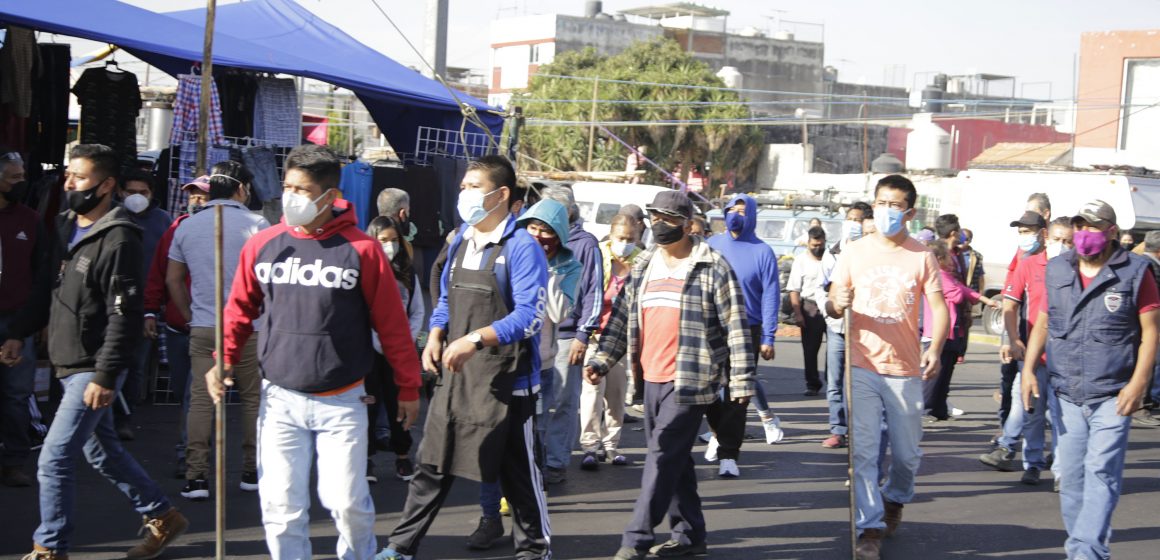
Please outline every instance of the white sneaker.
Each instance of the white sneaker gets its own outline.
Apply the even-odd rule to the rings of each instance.
[[[711,436],[704,454],[705,461],[716,462],[718,459],[718,454],[719,442],[715,436]]]
[[[713,438],[713,434],[710,430],[698,436],[701,441],[705,443],[708,443]]]
[[[734,459],[722,459],[720,462],[720,466],[718,475],[722,478],[735,478],[739,477],[739,470]]]
[[[951,407],[949,412],[951,417],[959,417],[964,415],[966,413],[962,409]]]
[[[775,414],[772,417],[762,422],[766,437],[767,444],[773,444],[781,441],[784,437],[784,433],[780,426],[780,420]]]

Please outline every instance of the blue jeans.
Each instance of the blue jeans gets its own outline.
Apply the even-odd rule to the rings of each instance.
[[[921,378],[881,375],[855,366],[852,370],[852,397],[855,404],[851,419],[854,432],[854,478],[857,507],[856,527],[860,530],[885,527],[883,500],[904,504],[912,501],[915,490],[915,480],[922,454],[919,446],[922,436],[923,395]],[[879,488],[879,465],[883,434],[882,427],[883,414],[885,414],[892,461],[885,484]]]
[[[1160,406],[1160,359],[1154,366],[1154,370],[1151,391],[1151,396],[1152,402],[1158,406]]]
[[[569,355],[573,339],[560,339],[551,381],[546,383],[548,389],[544,392],[548,395],[551,410],[546,413],[545,439],[546,453],[545,463],[548,468],[564,469],[568,467],[572,450],[577,445],[579,437],[579,409],[582,386],[581,366],[569,366]]]
[[[365,473],[367,457],[369,419],[366,406],[362,401],[365,391],[362,386],[333,396],[318,396],[290,390],[263,380],[258,421],[258,452],[259,498],[267,544],[272,558],[311,558],[312,551],[309,533],[310,485],[313,463],[317,460],[317,493],[323,506],[329,510],[338,531],[337,558],[347,560],[372,558],[378,548],[374,531],[375,511]]]
[[[155,516],[167,511],[171,505],[159,487],[145,472],[133,457],[123,448],[114,428],[111,408],[93,410],[84,404],[83,395],[94,374],[90,372],[70,375],[62,379],[63,397],[44,443],[39,460],[40,510],[41,522],[33,537],[36,544],[60,552],[68,551],[70,544],[69,538],[73,529],[72,519],[76,488],[74,468],[77,458],[82,452],[89,463],[103,476],[117,487],[131,502],[138,513],[148,516]]]
[[[830,434],[846,435],[848,430],[844,394],[845,350],[844,334],[835,332],[832,328],[827,330],[827,359],[826,363],[827,381],[826,393],[829,409]]]
[[[167,351],[170,390],[173,398],[180,403],[181,409],[178,425],[179,438],[175,450],[179,458],[184,458],[187,441],[187,434],[186,423],[190,405],[191,367],[189,352],[189,334],[166,328],[164,332]]]
[[[0,459],[0,465],[7,467],[22,467],[30,454],[32,421],[29,398],[34,392],[35,366],[36,357],[33,340],[30,336],[23,344],[20,362],[13,366],[0,365],[0,441],[4,446]],[[8,320],[0,317],[0,326]]]
[[[1059,398],[1059,409],[1053,420],[1059,426],[1060,438],[1056,463],[1060,465],[1061,480],[1060,493],[1060,506],[1065,527],[1068,533],[1065,549],[1070,560],[1102,560],[1110,558],[1109,542],[1112,516],[1120,496],[1131,418],[1116,414],[1116,398],[1111,398],[1098,403],[1078,405]]]
[[[1009,450],[1014,450],[1021,437],[1023,441],[1023,469],[1036,468],[1040,470],[1046,469],[1045,448],[1045,433],[1047,412],[1058,407],[1057,399],[1050,387],[1049,376],[1045,366],[1036,366],[1036,376],[1040,397],[1033,414],[1028,415],[1023,407],[1021,383],[1023,362],[1016,362],[1020,373],[1016,375],[1012,388],[1011,398],[1012,404],[1006,421],[1003,425],[1003,434],[999,439],[999,444]],[[1052,423],[1053,442],[1059,442],[1057,423]],[[1058,474],[1058,469],[1051,469]]]

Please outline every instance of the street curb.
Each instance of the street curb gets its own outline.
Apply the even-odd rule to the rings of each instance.
[[[1001,337],[997,335],[984,334],[978,333],[971,333],[969,336],[969,342],[971,343],[995,346],[1001,346]]]

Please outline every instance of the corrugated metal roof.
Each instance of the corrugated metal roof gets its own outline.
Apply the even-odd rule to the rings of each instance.
[[[981,153],[969,162],[971,166],[984,165],[1002,165],[1006,166],[1029,165],[1061,165],[1068,164],[1070,159],[1070,143],[1030,143],[1008,142],[995,144]]]

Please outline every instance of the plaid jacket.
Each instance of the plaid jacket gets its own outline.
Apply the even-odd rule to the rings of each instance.
[[[755,354],[748,326],[743,292],[732,269],[720,254],[713,250],[700,238],[694,237],[690,271],[682,290],[675,382],[678,403],[687,405],[710,404],[717,399],[718,389],[723,385],[729,386],[731,398],[754,396],[755,392]],[[640,313],[639,298],[648,266],[657,251],[655,247],[640,254],[635,260],[628,283],[620,296],[616,299],[610,319],[601,336],[597,352],[588,365],[603,375],[628,352],[633,366],[640,372]]]

